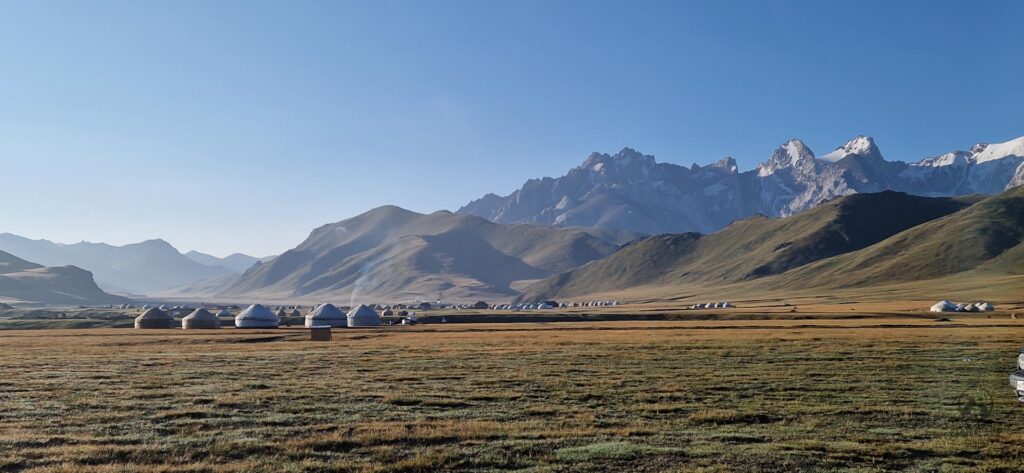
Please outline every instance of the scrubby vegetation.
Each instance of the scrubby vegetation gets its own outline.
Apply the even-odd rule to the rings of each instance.
[[[1024,435],[1015,421],[1022,412],[1006,381],[1024,333],[1024,322],[986,319],[948,324],[924,321],[862,319],[819,321],[633,322],[607,323],[425,326],[397,329],[336,331],[333,343],[309,343],[301,330],[188,332],[111,330],[0,331],[0,471],[426,471],[447,470],[595,471],[920,470],[957,469],[1019,470],[1024,468]]]

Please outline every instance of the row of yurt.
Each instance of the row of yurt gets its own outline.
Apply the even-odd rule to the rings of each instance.
[[[968,303],[957,303],[947,300],[942,300],[930,307],[930,312],[987,312],[992,311],[996,308],[994,305],[988,302]]]
[[[306,316],[305,325],[308,329],[314,326],[349,327],[372,327],[381,325],[381,317],[375,310],[366,305],[359,305],[346,314],[331,303],[318,305]],[[253,304],[235,316],[235,328],[277,328],[281,319],[288,315],[283,309],[275,313],[261,304]],[[221,327],[219,316],[230,316],[229,312],[222,310],[215,315],[205,309],[197,309],[181,320],[181,328],[186,329],[212,329]],[[151,308],[135,319],[135,328],[159,328],[163,329],[172,328],[176,325],[174,318],[158,308]]]

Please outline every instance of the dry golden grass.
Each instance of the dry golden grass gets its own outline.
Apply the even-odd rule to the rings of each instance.
[[[335,331],[333,343],[307,342],[303,330],[136,331],[128,329],[0,331],[0,471],[434,471],[438,470],[607,471],[949,470],[972,469],[1011,471],[1024,468],[1024,440],[1018,423],[1022,411],[1006,382],[1024,334],[1024,322],[980,315],[944,323],[912,318],[449,325]],[[963,397],[982,397],[990,411],[978,417],[960,413]]]

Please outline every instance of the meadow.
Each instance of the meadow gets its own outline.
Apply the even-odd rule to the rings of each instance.
[[[335,331],[332,342],[310,342],[300,329],[195,331],[111,329],[3,330],[0,337],[0,471],[355,471],[769,471],[792,470],[869,471],[1024,470],[1024,412],[1006,382],[1024,338],[1024,321],[981,316],[957,317],[951,322],[906,318],[456,324]]]

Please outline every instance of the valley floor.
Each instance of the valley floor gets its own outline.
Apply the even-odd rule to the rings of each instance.
[[[0,336],[0,471],[488,471],[667,471],[894,470],[981,469],[1011,471],[1024,469],[1024,406],[1019,405],[1006,380],[1024,340],[1024,320],[954,315],[952,323],[910,318],[795,320],[584,322],[569,324],[456,324],[335,331],[333,342],[308,342],[304,330],[137,331],[121,329],[57,330],[6,330]]]

